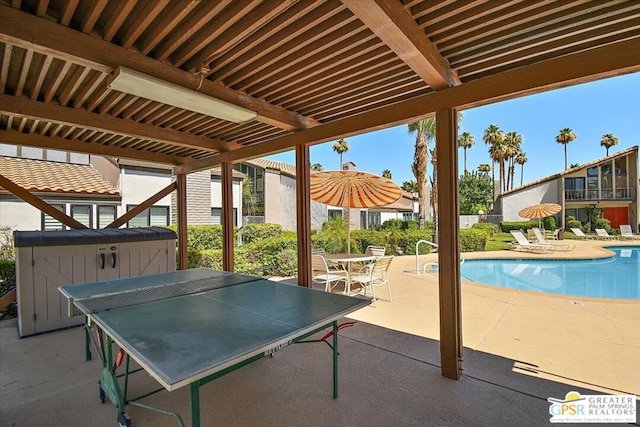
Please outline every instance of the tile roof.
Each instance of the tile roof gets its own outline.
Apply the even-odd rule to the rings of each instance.
[[[256,158],[254,159],[245,161],[245,163],[251,164],[266,169],[276,170],[287,175],[294,177],[296,176],[296,170],[295,166],[285,163],[263,158]]]
[[[539,179],[509,190],[502,193],[502,195],[506,195],[520,191],[523,189],[553,180],[571,173],[573,173],[586,168],[598,165],[606,160],[610,160],[627,155],[634,152],[638,152],[639,146],[634,146],[595,160],[563,171],[543,178]]]
[[[18,158],[0,156],[0,173],[15,184],[29,191],[42,192],[102,195],[119,195],[118,190],[109,184],[105,178],[90,165],[84,165]]]

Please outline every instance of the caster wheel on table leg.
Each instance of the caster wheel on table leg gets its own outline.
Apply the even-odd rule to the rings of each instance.
[[[132,422],[130,416],[126,413],[120,413],[118,416],[118,421],[119,427],[130,427]]]

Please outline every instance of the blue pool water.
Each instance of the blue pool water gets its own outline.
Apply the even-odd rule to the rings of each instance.
[[[615,252],[615,256],[609,258],[586,260],[552,260],[522,259],[468,260],[461,265],[461,274],[464,279],[479,283],[537,292],[576,296],[635,300],[640,298],[640,247],[613,247],[606,248]]]

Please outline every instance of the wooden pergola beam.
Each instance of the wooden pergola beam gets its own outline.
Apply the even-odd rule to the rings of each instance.
[[[437,90],[458,85],[462,83],[456,73],[404,7],[400,1],[376,0],[369,1],[355,0],[343,0],[341,1],[401,59],[433,89]]]
[[[0,175],[0,186],[26,202],[59,221],[70,228],[75,229],[87,229],[88,227],[69,216],[32,194],[27,190],[14,183],[10,180],[1,174]]]
[[[39,134],[23,133],[12,130],[0,130],[0,141],[7,143],[11,143],[26,146],[45,148],[55,147],[59,150],[78,152],[103,156],[126,158],[165,164],[174,165],[185,163],[185,158],[157,153],[152,153],[124,147],[117,147],[99,144],[88,144],[84,141],[76,139],[67,139],[56,136],[44,136]]]
[[[168,195],[177,188],[175,181],[166,187],[150,197],[146,200],[127,212],[105,227],[106,228],[117,228],[125,224],[136,216],[140,214],[152,206],[158,201]]]
[[[178,145],[185,147],[206,150],[213,152],[228,151],[243,147],[239,144],[206,137],[192,135],[170,129],[162,128],[104,115],[91,113],[84,110],[67,108],[61,106],[34,101],[3,94],[0,97],[0,112],[7,114],[30,119],[46,121],[54,121],[64,125],[80,127],[97,131],[138,138]]]
[[[553,59],[508,71],[421,96],[399,103],[334,121],[320,126],[280,137],[261,144],[257,144],[231,152],[217,154],[208,159],[195,161],[176,168],[184,173],[206,169],[226,161],[239,161],[289,150],[299,143],[316,144],[416,121],[442,108],[469,108],[595,80],[640,71],[640,39],[631,39],[582,52]]]
[[[304,129],[319,125],[317,121],[229,88],[218,82],[206,79],[201,84],[199,76],[133,51],[58,24],[20,11],[10,6],[0,5],[0,42],[26,49],[81,65],[107,74],[120,65],[183,87],[195,89],[199,87],[198,92],[250,109],[257,112],[259,121],[289,131]]]

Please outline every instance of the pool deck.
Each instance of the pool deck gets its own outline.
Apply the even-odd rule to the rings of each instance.
[[[481,352],[513,360],[513,369],[523,374],[611,393],[623,392],[640,395],[640,300],[614,300],[546,294],[483,285],[462,280],[463,345],[466,352]],[[438,278],[436,273],[415,275],[415,256],[401,256],[394,259],[390,271],[393,302],[379,301],[376,308],[366,307],[351,317],[365,322],[432,339],[439,340]],[[464,253],[466,259],[506,258],[515,259],[572,259],[609,257],[613,253],[602,247],[623,245],[640,246],[640,241],[564,240],[576,245],[572,251],[547,254],[534,254],[512,251]],[[437,260],[436,253],[419,257],[420,264]],[[381,297],[386,299],[386,288],[377,288]]]

